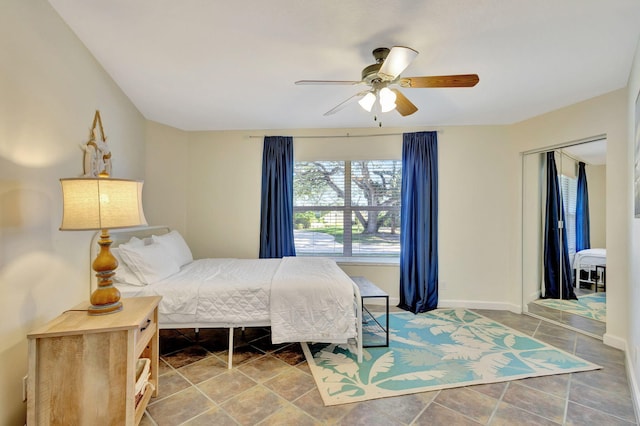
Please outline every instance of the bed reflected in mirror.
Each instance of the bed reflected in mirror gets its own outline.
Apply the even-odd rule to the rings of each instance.
[[[606,231],[605,227],[606,139],[598,138],[589,141],[577,142],[563,147],[524,153],[522,158],[523,176],[523,271],[522,282],[523,312],[567,327],[601,339],[606,330]]]

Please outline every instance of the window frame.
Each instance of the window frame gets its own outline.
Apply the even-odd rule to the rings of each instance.
[[[298,163],[333,162],[337,162],[342,164],[344,168],[344,196],[342,205],[321,206],[315,205],[295,205],[295,194],[293,208],[294,218],[297,213],[307,212],[311,211],[316,212],[342,212],[343,240],[343,249],[341,254],[326,255],[340,262],[357,263],[355,262],[388,264],[389,263],[398,263],[400,254],[388,253],[381,255],[366,255],[358,254],[354,255],[353,250],[353,241],[352,218],[356,211],[369,212],[379,212],[396,211],[400,215],[402,201],[400,191],[398,191],[398,206],[378,205],[374,206],[366,205],[352,205],[352,185],[354,185],[352,178],[352,168],[353,163],[362,162],[397,162],[400,168],[400,179],[402,176],[402,165],[400,159],[364,159],[360,160],[335,159],[331,160],[296,160],[294,163],[294,183],[295,181],[295,171]],[[296,249],[297,256],[316,256],[313,254],[299,254]],[[398,229],[402,232],[398,223]]]

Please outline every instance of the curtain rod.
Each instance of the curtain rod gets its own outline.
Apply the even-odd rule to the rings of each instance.
[[[568,157],[573,160],[577,163],[582,162],[586,164],[587,165],[592,165],[591,163],[586,161],[582,159],[577,158],[564,151],[561,150],[561,155]]]
[[[347,133],[343,135],[310,135],[292,136],[293,138],[302,139],[311,139],[334,138],[350,138],[369,137],[392,136],[402,136],[404,133],[392,133],[370,134],[353,134]],[[285,135],[249,135],[249,138],[263,138],[269,136],[287,136]],[[434,130],[438,133],[442,133],[442,130]]]

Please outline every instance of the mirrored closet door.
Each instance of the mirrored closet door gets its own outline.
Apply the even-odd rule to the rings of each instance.
[[[541,150],[524,153],[522,158],[523,178],[522,222],[523,248],[523,274],[522,278],[523,304],[525,312],[601,338],[604,333],[606,324],[606,269],[605,226],[606,140],[601,138],[547,150]]]

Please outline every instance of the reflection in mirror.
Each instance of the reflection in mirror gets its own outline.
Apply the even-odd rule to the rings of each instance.
[[[522,212],[523,259],[522,292],[524,312],[565,326],[601,339],[606,329],[606,231],[605,227],[606,139],[598,138],[545,151],[541,150],[523,153],[522,162],[523,187]],[[558,192],[558,221],[546,220],[555,214],[549,211],[549,204],[553,199],[554,187]],[[554,169],[546,166],[554,162],[557,172],[548,176],[547,172]],[[547,151],[551,151],[554,155],[547,155]]]

